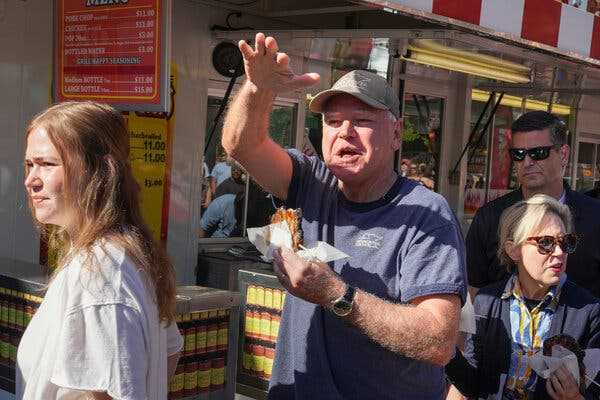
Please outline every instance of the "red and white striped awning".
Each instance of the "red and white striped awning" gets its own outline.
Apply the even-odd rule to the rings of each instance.
[[[600,17],[582,9],[554,0],[360,0],[361,2],[398,11],[405,14],[414,15],[435,21],[448,22],[489,35],[497,36],[507,40],[516,41],[523,45],[534,47],[556,52],[568,57],[600,65]]]

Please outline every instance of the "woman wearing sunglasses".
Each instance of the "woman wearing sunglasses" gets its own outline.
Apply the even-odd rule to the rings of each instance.
[[[561,367],[547,380],[538,377],[528,364],[528,357],[541,350],[544,340],[559,334],[571,335],[583,349],[600,347],[600,301],[570,281],[565,273],[569,253],[574,252],[578,238],[572,231],[571,215],[568,207],[545,195],[536,195],[528,199],[515,204],[504,211],[500,220],[498,257],[511,273],[508,279],[481,289],[475,299],[476,333],[468,338],[464,352],[456,351],[456,355],[446,368],[447,377],[462,394],[471,398],[518,399],[551,399],[556,400],[600,398],[598,387],[592,384],[582,393],[576,380],[567,369]]]

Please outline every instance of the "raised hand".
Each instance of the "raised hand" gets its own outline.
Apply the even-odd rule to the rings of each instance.
[[[257,90],[263,90],[271,92],[275,94],[287,92],[297,89],[314,85],[319,82],[320,78],[319,74],[315,73],[308,73],[300,75],[296,75],[289,66],[290,59],[286,53],[279,52],[278,46],[276,40],[272,37],[267,37],[262,33],[257,33],[255,39],[255,47],[254,49],[244,41],[240,41],[238,45],[244,59],[244,64],[246,76],[249,82],[255,86]]]

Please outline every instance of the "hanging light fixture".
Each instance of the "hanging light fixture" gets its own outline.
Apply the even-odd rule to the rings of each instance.
[[[549,103],[543,101],[532,99],[525,99],[525,110],[535,110],[548,111]],[[521,97],[505,94],[500,103],[502,105],[517,108],[521,108],[523,100],[523,98]],[[471,97],[473,101],[486,102],[489,98],[490,92],[477,89],[472,89],[472,93]],[[551,109],[552,113],[560,115],[569,115],[571,111],[570,107],[567,105],[557,103],[553,103]]]
[[[505,82],[516,83],[527,83],[531,82],[530,76],[531,72],[529,67],[488,55],[480,54],[453,48],[442,45],[432,40],[426,39],[414,40],[407,48],[405,54],[402,58],[407,61],[428,65],[449,70],[478,76]]]

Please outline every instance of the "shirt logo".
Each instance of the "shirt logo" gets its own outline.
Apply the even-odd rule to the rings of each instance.
[[[368,233],[362,233],[356,241],[355,244],[356,247],[364,247],[374,249],[380,249],[383,244],[383,236],[378,234]]]

